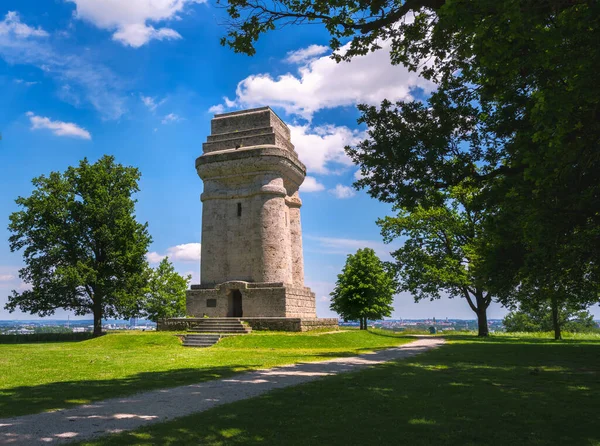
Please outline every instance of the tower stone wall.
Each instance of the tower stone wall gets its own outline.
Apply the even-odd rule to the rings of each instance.
[[[316,318],[314,293],[304,286],[304,274],[300,209],[302,205],[298,191],[306,175],[306,169],[299,159],[290,138],[290,130],[280,118],[268,107],[216,115],[211,122],[211,134],[203,145],[203,155],[196,160],[196,170],[205,185],[201,198],[202,204],[201,284],[193,285],[187,296],[187,308],[189,316],[282,317]]]

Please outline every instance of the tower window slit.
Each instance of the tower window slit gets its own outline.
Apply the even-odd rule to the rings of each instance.
[[[240,217],[241,217],[242,213],[242,205],[241,203],[237,203],[237,216]]]

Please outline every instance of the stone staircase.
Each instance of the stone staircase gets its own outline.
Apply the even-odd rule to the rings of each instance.
[[[223,337],[235,335],[243,335],[251,333],[251,328],[243,324],[240,319],[234,318],[206,318],[195,321],[184,338],[183,346],[190,347],[208,347],[214,345]]]
[[[186,334],[183,341],[183,346],[188,347],[209,347],[217,343],[220,339],[222,335],[214,334],[205,334],[201,335],[193,334]]]

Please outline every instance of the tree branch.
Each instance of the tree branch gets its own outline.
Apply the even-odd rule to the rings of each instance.
[[[476,313],[478,312],[478,310],[476,306],[474,305],[469,293],[469,292],[466,288],[462,288],[463,293],[471,309]]]

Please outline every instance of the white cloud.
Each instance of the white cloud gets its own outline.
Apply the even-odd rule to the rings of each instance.
[[[145,106],[152,110],[152,111],[156,109],[157,105],[154,98],[152,97],[148,97],[141,95],[140,96],[140,97]]]
[[[402,66],[390,64],[389,59],[390,42],[383,42],[381,50],[358,56],[348,63],[337,63],[327,55],[307,62],[299,67],[297,74],[287,73],[274,79],[267,73],[252,75],[239,82],[236,91],[236,97],[231,105],[235,107],[254,107],[268,105],[282,108],[289,114],[300,116],[308,120],[312,119],[313,114],[319,110],[352,105],[359,103],[378,104],[384,99],[394,100],[411,100],[414,88],[421,88],[426,92],[431,92],[434,88],[434,84],[422,78],[416,72],[410,72]],[[339,51],[343,53],[346,46]]]
[[[77,106],[82,101],[88,102],[106,118],[111,119],[117,119],[125,113],[124,99],[121,93],[123,82],[106,67],[86,59],[85,53],[81,52],[77,54],[55,50],[50,40],[39,38],[47,36],[46,32],[38,28],[33,28],[21,22],[18,14],[10,11],[4,21],[0,22],[0,57],[10,64],[17,65],[31,65],[41,69],[47,76],[52,76],[59,85],[59,94],[61,98]]]
[[[331,173],[330,165],[335,164],[346,166],[354,165],[344,150],[345,145],[353,145],[366,138],[366,134],[364,132],[353,130],[343,126],[339,127],[329,125],[312,127],[308,125],[301,126],[295,125],[290,125],[291,134],[291,138],[302,162],[306,165],[308,171],[323,174]]]
[[[158,254],[160,253],[155,252],[150,252],[146,254],[146,258],[148,262],[153,264],[158,263],[167,256],[163,255]]]
[[[300,191],[305,193],[316,192],[321,191],[325,189],[325,186],[317,181],[314,177],[310,176],[306,176],[304,180],[304,181],[300,187]]]
[[[364,176],[359,168],[354,174],[354,177],[356,181],[363,179],[364,177]]]
[[[152,40],[171,40],[180,39],[183,37],[174,30],[169,28],[160,28],[158,30],[151,26],[147,26],[143,24],[132,24],[124,26],[118,31],[113,34],[113,39],[125,45],[128,45],[137,48]]]
[[[151,40],[166,40],[181,39],[182,37],[178,32],[171,28],[163,27],[158,29],[147,22],[152,22],[156,23],[168,20],[176,20],[188,5],[195,3],[202,3],[206,0],[101,0],[67,0],[76,4],[75,16],[80,19],[88,21],[99,28],[114,31],[112,39],[130,47],[137,48],[147,43]]]
[[[170,261],[193,262],[200,262],[201,244],[199,243],[189,243],[187,244],[182,244],[167,248],[166,253],[163,255],[154,251],[147,254],[146,257],[149,263],[159,263],[163,258],[168,257]]]
[[[168,124],[173,122],[177,122],[183,119],[174,113],[171,113],[167,115],[161,120],[162,124]]]
[[[167,97],[157,102],[157,98],[148,96],[140,95],[140,98],[144,105],[151,111],[155,111],[157,107],[161,106],[163,104],[167,101]]]
[[[219,104],[217,105],[211,106],[208,110],[209,113],[218,114],[224,113],[225,111],[225,107],[223,104]]]
[[[54,121],[49,118],[35,115],[33,112],[27,112],[26,114],[29,118],[33,129],[48,129],[58,136],[68,136],[91,140],[91,134],[85,129],[73,123],[58,121]]]
[[[353,188],[339,184],[337,184],[335,188],[328,191],[330,193],[339,199],[346,199],[354,197],[356,194],[355,190]]]
[[[170,259],[179,261],[192,262],[198,262],[200,259],[201,247],[201,243],[188,243],[174,246],[167,249],[167,254]]]
[[[46,37],[50,35],[47,32],[40,28],[33,28],[21,22],[19,14],[15,11],[9,11],[6,15],[3,21],[0,22],[0,35],[12,35],[18,38],[41,37]]]
[[[321,55],[326,53],[329,49],[325,46],[317,45],[313,44],[306,48],[294,51],[287,52],[286,62],[291,63],[298,64],[305,63]]]
[[[14,278],[15,280],[15,276],[11,274],[1,274],[0,277],[0,282],[4,282],[13,280]]]

